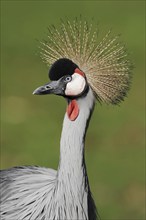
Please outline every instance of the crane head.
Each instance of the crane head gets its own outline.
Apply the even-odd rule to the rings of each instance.
[[[82,95],[88,90],[88,85],[86,77],[83,71],[81,71],[77,65],[73,62],[70,60],[66,58],[61,58],[54,62],[49,71],[49,78],[52,81],[36,89],[33,93],[33,94],[37,95],[54,94],[59,95],[73,99],[74,98],[80,97]]]
[[[43,60],[49,67],[51,66],[49,73],[49,77],[52,82],[41,87],[34,91],[34,94],[49,94],[53,93],[55,94],[69,97],[80,96],[85,93],[86,89],[90,87],[93,91],[95,96],[98,101],[108,104],[119,104],[125,98],[130,87],[132,74],[131,75],[132,65],[127,55],[125,46],[118,42],[119,35],[113,37],[110,30],[100,41],[98,38],[98,31],[94,25],[81,18],[80,19],[76,19],[72,21],[61,21],[60,27],[58,28],[53,25],[48,28],[48,40],[43,42],[42,41],[41,55]]]

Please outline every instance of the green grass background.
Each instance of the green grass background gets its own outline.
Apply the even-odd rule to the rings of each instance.
[[[66,108],[66,104],[64,99],[56,96],[32,96],[32,90],[48,81],[47,75],[48,69],[39,57],[38,40],[46,39],[47,31],[47,27],[51,24],[59,25],[60,19],[67,17],[71,19],[82,14],[87,20],[93,17],[95,22],[99,24],[100,32],[107,32],[111,27],[114,34],[121,33],[121,40],[125,42],[130,54],[131,59],[135,66],[132,85],[128,97],[119,107],[115,107],[97,104],[88,132],[86,142],[86,161],[91,187],[100,215],[103,220],[145,220],[144,197],[144,180],[145,174],[144,163],[145,159],[144,144],[144,88],[145,80],[144,76],[145,66],[145,46],[144,42],[145,36],[145,1],[139,1],[38,1],[34,0],[26,1],[1,0],[1,168],[6,168],[19,165],[37,165],[51,167],[57,169],[59,157],[59,142],[64,112]]]

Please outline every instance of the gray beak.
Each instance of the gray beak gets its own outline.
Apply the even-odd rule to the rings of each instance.
[[[36,95],[43,95],[50,94],[63,95],[64,93],[64,85],[60,82],[62,81],[57,80],[59,81],[52,81],[48,83],[43,86],[41,86],[34,90],[33,94]]]
[[[48,85],[50,84],[46,84],[46,85],[38,87],[38,88],[34,90],[33,95],[41,95],[50,94],[51,93],[51,89],[53,89]]]

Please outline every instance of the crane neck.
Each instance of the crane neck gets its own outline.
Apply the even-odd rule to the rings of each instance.
[[[59,173],[61,174],[60,179],[63,174],[67,175],[71,176],[72,175],[77,178],[81,175],[82,177],[81,172],[85,172],[84,167],[85,167],[84,154],[84,145],[86,132],[87,130],[91,115],[93,111],[95,102],[95,98],[93,92],[91,88],[90,87],[86,95],[86,96],[76,99],[78,105],[79,111],[77,118],[73,121],[69,118],[67,112],[65,115],[64,119],[62,132],[60,144],[60,156]]]
[[[93,111],[95,102],[95,97],[90,87],[87,93],[84,97],[79,98],[75,100],[77,102],[78,110],[74,109],[79,114],[74,114],[78,117],[72,117],[72,113],[70,114],[66,113],[64,119],[62,132],[60,144],[60,161],[58,169],[55,196],[56,203],[59,208],[63,210],[66,206],[66,214],[65,219],[81,219],[92,220],[97,218],[89,218],[89,215],[96,216],[96,210],[94,202],[92,198],[88,181],[84,156],[84,147],[85,137],[90,118]]]

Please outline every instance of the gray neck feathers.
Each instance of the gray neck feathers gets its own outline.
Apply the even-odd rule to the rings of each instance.
[[[83,165],[84,147],[84,142],[86,131],[87,126],[94,106],[95,99],[93,93],[91,89],[90,88],[86,96],[77,100],[79,108],[79,114],[76,120],[71,122],[66,113],[64,119],[62,132],[60,146],[60,162],[59,171],[62,172],[66,172],[70,174],[71,175],[75,176],[75,174],[78,174],[79,170]],[[75,171],[76,169],[76,173],[73,173],[69,171]],[[74,170],[70,170],[71,167]]]
[[[95,100],[93,93],[90,88],[86,96],[77,100],[79,108],[79,115],[75,121],[71,121],[66,114],[64,118],[63,127],[61,138],[60,149],[60,162],[58,170],[58,179],[57,183],[58,193],[57,197],[65,198],[60,200],[66,206],[63,207],[69,207],[70,212],[75,213],[74,219],[88,219],[88,212],[87,214],[88,206],[88,192],[89,188],[88,183],[84,158],[84,142],[86,131],[87,125],[91,115],[94,106]],[[70,217],[68,211],[66,218]],[[76,209],[76,213],[75,211],[71,209]],[[59,206],[63,204],[58,204]]]

